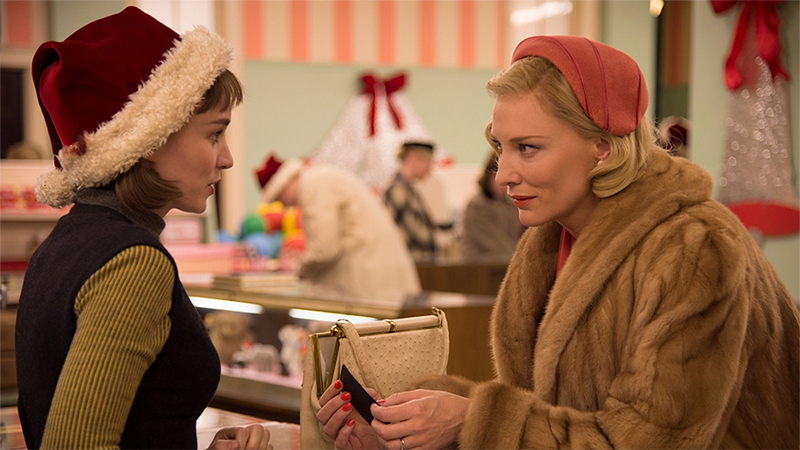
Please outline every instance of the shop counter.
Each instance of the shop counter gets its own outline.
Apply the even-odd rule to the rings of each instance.
[[[225,427],[240,426],[247,426],[253,424],[261,424],[269,429],[271,436],[270,440],[275,450],[284,449],[299,449],[299,425],[288,423],[269,421],[258,418],[210,407],[203,412],[197,422],[198,449],[207,449],[218,430]],[[17,407],[2,407],[0,411],[0,448],[10,450],[27,448],[19,421]]]
[[[505,259],[498,259],[486,258],[465,260],[460,258],[438,258],[434,261],[428,262],[417,262],[416,267],[423,290],[430,291],[441,291],[483,295],[496,296],[506,272],[509,261]]]

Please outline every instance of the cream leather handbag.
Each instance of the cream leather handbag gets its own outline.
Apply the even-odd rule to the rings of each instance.
[[[338,321],[329,332],[310,335],[307,342],[302,390],[300,423],[301,449],[334,449],[333,441],[323,434],[315,415],[320,410],[319,397],[339,376],[342,364],[345,364],[362,386],[375,389],[382,399],[401,391],[412,381],[424,376],[445,374],[449,355],[449,332],[444,312],[434,307],[431,315],[413,317],[354,324],[345,320]]]

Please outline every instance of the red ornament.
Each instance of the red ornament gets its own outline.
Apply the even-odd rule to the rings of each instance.
[[[779,74],[790,80],[789,74],[780,62],[780,57],[782,48],[779,36],[779,19],[776,12],[776,8],[783,0],[710,0],[713,9],[716,14],[723,13],[739,3],[743,5],[735,28],[730,51],[725,66],[725,80],[729,89],[733,90],[739,87],[743,80],[736,63],[741,52],[746,36],[751,12],[755,17],[755,33],[757,46],[761,57],[768,63],[773,79]]]
[[[400,90],[405,85],[405,73],[398,74],[386,80],[381,80],[371,73],[367,73],[361,77],[362,85],[362,93],[371,95],[372,100],[369,114],[370,126],[370,136],[374,136],[376,132],[375,130],[376,98],[381,89],[385,93],[390,112],[398,129],[403,129],[402,121],[392,102],[392,94]]]

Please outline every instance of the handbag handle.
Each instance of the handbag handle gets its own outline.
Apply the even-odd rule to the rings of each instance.
[[[360,336],[364,335],[429,328],[441,327],[447,332],[447,323],[445,313],[434,306],[432,315],[397,319],[363,323],[357,326],[346,320],[338,321],[331,333],[337,334],[339,338],[346,337],[351,345],[364,383],[370,386],[375,386],[383,396],[385,391],[375,376],[367,354],[361,341]],[[337,326],[342,333],[336,332]]]
[[[446,319],[443,312],[439,309],[433,306],[431,315],[411,317],[396,319],[387,319],[376,321],[353,324],[345,319],[338,320],[331,330],[331,334],[341,337],[344,331],[342,325],[347,323],[361,336],[366,335],[419,329],[439,327]]]

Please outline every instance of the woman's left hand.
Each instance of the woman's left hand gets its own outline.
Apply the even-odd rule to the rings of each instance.
[[[376,419],[372,423],[372,427],[381,439],[386,443],[386,447],[392,449],[439,448],[448,446],[457,440],[469,406],[469,399],[448,392],[427,390],[415,390],[395,394],[387,398],[382,406],[374,405],[370,409]]]
[[[273,446],[269,444],[270,436],[269,430],[261,425],[256,424],[245,427],[229,427],[220,429],[216,434],[209,447],[209,450],[272,450]]]

